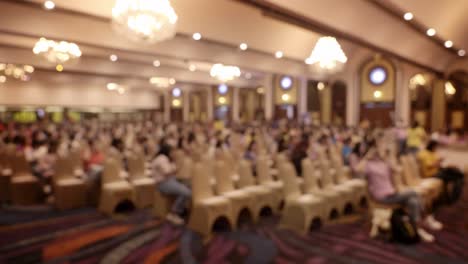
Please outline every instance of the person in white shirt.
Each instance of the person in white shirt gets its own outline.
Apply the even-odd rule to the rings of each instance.
[[[192,193],[190,189],[185,185],[178,181],[175,177],[176,168],[171,156],[172,147],[164,142],[161,146],[159,151],[151,165],[154,178],[156,182],[156,188],[162,193],[166,195],[172,195],[177,197],[171,209],[171,212],[167,216],[168,220],[176,224],[183,224],[184,220],[181,216],[185,209],[186,203],[191,199]]]

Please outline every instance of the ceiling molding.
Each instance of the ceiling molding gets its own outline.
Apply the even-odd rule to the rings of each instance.
[[[24,0],[3,0],[3,2],[8,2],[22,5],[26,6],[46,12],[54,12],[61,13],[67,15],[75,16],[92,20],[99,22],[112,23],[112,19],[105,17],[96,15],[69,9],[58,6],[55,7],[53,11],[45,10],[41,4],[36,2],[31,2]],[[240,51],[239,44],[233,44],[212,39],[207,38],[202,35],[202,39],[197,41],[204,43],[218,46],[236,51]],[[249,52],[254,53],[265,56],[274,57],[275,54],[261,50],[249,47],[247,51],[241,51],[244,52]],[[178,32],[175,37],[188,39],[194,41],[191,35]],[[304,63],[303,60],[299,60],[291,57],[283,56],[282,59],[302,64]],[[76,43],[78,42],[72,41]]]
[[[455,55],[458,57],[458,52],[459,48],[456,48],[455,45],[450,48],[445,48],[444,44],[446,40],[442,38],[437,34],[431,37],[427,36],[426,32],[430,27],[424,25],[424,24],[414,17],[409,21],[404,20],[403,16],[405,12],[399,7],[393,4],[389,1],[375,0],[368,0],[367,2],[375,6],[384,12],[394,17],[398,21],[399,21],[419,34],[423,35],[425,37],[429,40],[437,44],[438,47],[445,51]]]
[[[260,9],[264,15],[305,29],[317,33],[324,35],[331,35],[350,42],[362,47],[370,49],[376,52],[396,58],[399,60],[439,75],[443,74],[442,72],[431,66],[420,63],[412,59],[408,58],[386,49],[378,46],[360,37],[342,31],[300,14],[272,3],[266,0],[232,0]]]

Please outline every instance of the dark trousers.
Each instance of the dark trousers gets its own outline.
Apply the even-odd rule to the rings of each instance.
[[[459,169],[450,167],[448,168],[441,168],[435,177],[436,177],[442,180],[444,184],[444,195],[443,199],[449,203],[453,203],[457,201],[460,197],[462,193],[464,184],[464,175]],[[450,183],[454,186],[450,192],[449,188]]]

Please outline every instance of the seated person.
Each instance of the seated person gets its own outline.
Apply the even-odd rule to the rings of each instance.
[[[444,183],[444,196],[445,200],[449,202],[454,202],[460,198],[463,187],[464,174],[458,169],[454,167],[442,167],[442,163],[443,159],[437,154],[438,142],[431,139],[427,145],[426,149],[418,153],[417,157],[421,167],[422,176],[425,178],[434,177],[441,179]],[[451,189],[453,191],[448,191]]]
[[[171,209],[171,212],[167,216],[168,220],[176,224],[183,224],[184,220],[180,217],[184,212],[186,204],[191,198],[192,193],[190,189],[175,178],[176,168],[172,160],[172,147],[164,142],[161,146],[159,151],[151,164],[152,172],[156,182],[156,188],[162,193],[166,195],[172,195],[177,197]]]
[[[396,169],[391,166],[383,157],[376,148],[375,142],[370,142],[368,146],[368,151],[361,160],[358,165],[358,170],[362,171],[367,178],[369,192],[372,198],[378,202],[384,204],[398,204],[402,206],[407,210],[410,220],[414,224],[417,226],[417,231],[423,241],[432,242],[435,240],[434,236],[429,233],[422,228],[423,223],[432,229],[441,229],[441,224],[437,222],[430,216],[423,220],[421,220],[423,208],[420,198],[416,192],[410,190],[401,192],[398,192],[394,186],[392,176]]]

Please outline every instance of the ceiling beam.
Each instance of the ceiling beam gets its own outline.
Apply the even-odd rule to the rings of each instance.
[[[439,76],[443,76],[442,72],[431,66],[420,63],[412,59],[400,55],[394,52],[376,45],[360,37],[345,32],[295,12],[288,9],[272,3],[266,0],[233,0],[256,8],[261,10],[264,15],[305,29],[317,33],[324,35],[330,35],[350,42],[362,47],[368,48],[384,55],[390,56],[402,61],[433,73]]]

